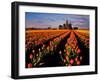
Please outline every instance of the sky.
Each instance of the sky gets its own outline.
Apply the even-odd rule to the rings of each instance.
[[[25,27],[28,28],[33,28],[31,27],[36,28],[48,28],[49,27],[54,28],[58,28],[59,25],[63,25],[66,21],[67,20],[71,22],[72,23],[72,27],[78,27],[82,29],[89,29],[89,15],[83,15],[79,14],[81,15],[73,14],[67,14],[53,13],[38,13],[34,12],[36,13],[32,12],[26,12],[25,15]]]

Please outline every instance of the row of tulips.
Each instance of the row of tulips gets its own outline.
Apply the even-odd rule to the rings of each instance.
[[[26,32],[26,42],[25,43],[26,49],[30,48],[32,45],[32,47],[42,44],[46,41],[53,38],[58,36],[62,34],[61,30],[60,32],[56,31],[58,32]]]
[[[69,66],[80,65],[82,60],[81,51],[78,45],[78,42],[73,31],[72,30],[70,36],[67,40],[65,46],[65,48],[63,54],[60,50],[59,53],[61,56],[64,63],[64,65]]]
[[[75,33],[79,38],[82,43],[85,43],[83,44],[87,47],[85,48],[89,48],[89,34],[88,33],[78,32],[75,31]]]
[[[70,33],[70,31],[68,32],[67,31],[64,34],[61,34],[61,33],[64,33],[60,31],[60,32],[57,32],[57,33],[56,32],[53,32],[54,34],[53,35],[58,35],[61,34],[60,36],[56,37],[55,36],[52,36],[55,37],[55,38],[49,41],[49,43],[47,44],[42,43],[42,46],[36,49],[33,49],[31,51],[28,58],[30,59],[30,63],[27,64],[27,66],[28,68],[31,68],[35,66],[40,66],[46,63],[45,62],[42,62],[43,57],[45,57],[46,55],[50,54],[50,55],[54,54],[54,51],[56,50],[57,46],[60,43],[61,40]],[[50,35],[47,35],[49,40],[51,37],[49,37]],[[41,37],[43,34],[40,35]],[[26,50],[26,53],[27,53],[27,50]],[[57,33],[59,33],[57,34]],[[47,34],[47,33],[46,33]],[[51,33],[52,34],[52,33]],[[56,33],[56,34],[55,33]],[[37,51],[38,50],[38,51]]]

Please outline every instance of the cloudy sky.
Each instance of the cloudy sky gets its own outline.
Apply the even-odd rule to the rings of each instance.
[[[26,12],[25,15],[25,24],[26,28],[32,27],[37,28],[45,28],[49,27],[56,28],[60,25],[64,24],[66,20],[69,20],[72,24],[73,27],[78,27],[84,29],[88,29],[89,27],[89,15],[83,15],[79,14],[81,15],[71,14],[60,14],[56,13],[58,14],[52,13],[40,13]]]

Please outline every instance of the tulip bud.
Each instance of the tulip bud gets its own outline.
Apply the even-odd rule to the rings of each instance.
[[[41,51],[39,47],[39,53]]]

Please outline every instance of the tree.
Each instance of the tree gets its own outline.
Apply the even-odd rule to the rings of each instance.
[[[61,25],[59,25],[59,29],[63,29],[63,26]]]

